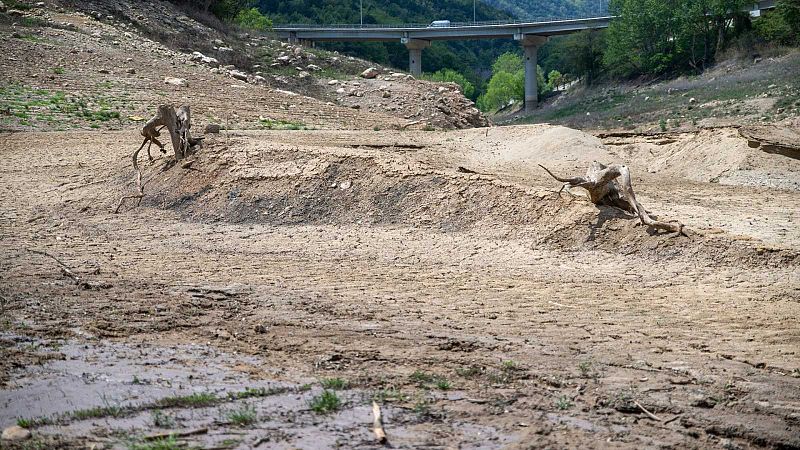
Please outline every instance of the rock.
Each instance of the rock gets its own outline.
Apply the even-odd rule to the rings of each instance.
[[[249,76],[245,73],[237,70],[231,70],[230,72],[229,70],[229,75],[233,78],[238,79],[236,80],[247,81]]]
[[[19,39],[22,38],[22,34],[16,31],[12,33],[11,36],[13,38]]]
[[[693,97],[689,99],[689,103],[696,103],[697,100]]]
[[[45,2],[38,2],[34,5],[38,8],[42,8],[45,7]]]
[[[176,86],[183,87],[189,86],[187,80],[181,78],[169,77],[165,77],[164,79],[164,83],[172,85]]]
[[[126,68],[126,73],[129,74],[136,74],[136,70],[133,68],[128,68],[127,70]]]
[[[339,80],[337,80],[333,79],[335,80],[330,80],[328,83],[328,85],[332,85],[331,86],[339,84]]]
[[[6,7],[4,3],[1,0],[0,3],[0,12],[4,12],[6,11]]]
[[[221,128],[219,124],[207,124],[204,132],[207,134],[217,134],[220,132]]]
[[[755,57],[753,61],[753,64],[756,64],[763,60],[762,59],[761,57]]]
[[[214,39],[212,42],[212,44],[218,47],[223,46],[225,45],[223,41],[219,39]]]
[[[712,397],[708,396],[697,396],[691,401],[690,405],[695,407],[704,408],[714,408],[718,401]]]
[[[233,49],[229,47],[219,47],[217,50],[221,52],[233,52]]]
[[[26,429],[16,425],[7,428],[3,430],[2,435],[2,440],[11,441],[20,441],[28,439],[31,437],[31,432]]]
[[[336,93],[339,94],[343,94],[347,91],[343,88],[340,88],[336,90]]]
[[[100,69],[99,68],[98,73],[103,74],[110,74],[110,71],[107,69]]]
[[[379,73],[379,72],[376,68],[372,67],[370,67],[362,72],[360,75],[363,78],[369,79],[373,79],[377,77]]]
[[[260,75],[257,75],[253,77],[253,81],[256,83],[265,83],[267,79]]]
[[[347,181],[344,181],[338,185],[339,189],[346,190],[348,189],[352,186],[352,182],[349,180],[345,180]]]
[[[302,79],[308,78],[310,75],[310,73],[306,71],[300,71],[298,75],[299,78]]]
[[[22,11],[14,9],[10,9],[7,11],[7,15],[14,17],[21,17],[25,14]]]
[[[382,97],[385,98],[389,98],[391,97],[391,93],[388,91],[383,91]]]
[[[308,64],[310,65],[307,65],[306,69],[310,71],[321,71],[322,69],[322,68],[318,66],[313,64]]]
[[[287,65],[290,63],[291,59],[289,56],[278,56],[280,57],[276,58],[276,61],[283,65]]]
[[[215,67],[219,65],[219,61],[215,58],[206,56],[200,52],[196,51],[192,53],[191,60],[195,62],[199,62],[205,64]]]

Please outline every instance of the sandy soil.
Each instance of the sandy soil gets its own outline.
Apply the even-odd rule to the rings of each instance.
[[[120,196],[133,190],[128,155],[137,140],[136,131],[4,134],[0,136],[0,293],[3,303],[1,426],[12,425],[16,417],[50,417],[33,427],[35,439],[61,446],[118,446],[159,429],[154,410],[174,418],[169,428],[206,430],[182,440],[208,447],[243,448],[372,447],[370,400],[376,397],[384,407],[389,441],[395,447],[536,448],[708,448],[800,447],[800,334],[796,323],[800,312],[800,232],[796,229],[800,161],[755,150],[728,128],[664,137],[599,138],[561,127],[532,126],[446,132],[308,131],[230,132],[210,137],[190,164],[171,165],[166,157],[146,166],[147,194],[141,206],[111,213]],[[535,166],[540,162],[563,174],[581,172],[592,159],[630,163],[642,202],[657,215],[682,221],[694,230],[687,238],[652,233],[617,211],[596,208],[582,198],[555,194],[560,186]],[[318,415],[309,408],[324,378],[347,379],[339,413]],[[220,397],[213,404],[163,406],[156,399],[209,390]],[[225,412],[249,404],[259,412],[255,423],[236,426]],[[44,250],[64,263],[91,288],[76,286],[54,260],[28,250]],[[237,397],[243,386],[282,388],[268,394]],[[110,404],[122,408],[85,417],[73,411]],[[60,377],[85,379],[85,383],[43,382]]]

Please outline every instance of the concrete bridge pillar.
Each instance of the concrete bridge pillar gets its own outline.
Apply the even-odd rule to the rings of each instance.
[[[297,43],[299,40],[296,32],[290,32],[288,36],[288,42],[291,43]]]
[[[537,74],[537,56],[538,48],[546,42],[548,38],[543,36],[527,35],[515,35],[515,39],[520,41],[523,47],[524,51],[525,83],[525,112],[532,112],[536,107],[538,103]]]
[[[422,50],[430,46],[431,45],[430,41],[417,39],[404,38],[400,41],[409,49],[409,71],[413,76],[418,77],[422,74]]]

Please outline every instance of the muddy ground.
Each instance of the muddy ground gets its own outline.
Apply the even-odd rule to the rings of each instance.
[[[40,446],[140,448],[187,443],[204,448],[282,448],[379,447],[372,433],[372,399],[382,405],[389,446],[444,448],[800,448],[800,271],[798,219],[800,160],[751,148],[734,128],[658,136],[596,137],[566,128],[541,125],[447,132],[323,131],[226,132],[209,136],[202,150],[187,163],[172,164],[167,156],[145,165],[146,195],[140,207],[126,202],[120,214],[112,213],[120,197],[133,191],[129,154],[138,142],[136,131],[0,134],[0,295],[2,299],[0,426],[24,423]],[[618,211],[593,207],[584,197],[555,193],[560,186],[537,167],[539,162],[563,174],[580,174],[592,159],[629,163],[640,200],[658,216],[682,221],[691,229],[687,238],[654,233]],[[324,390],[336,393],[341,405],[332,412],[314,411]],[[59,260],[81,281],[78,285],[53,258],[29,250],[43,251]],[[173,432],[179,437],[144,441]]]

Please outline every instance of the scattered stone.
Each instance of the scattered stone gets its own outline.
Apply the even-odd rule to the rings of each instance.
[[[221,52],[233,52],[233,49],[229,47],[219,47],[217,50]]]
[[[697,100],[693,97],[689,99],[689,103],[696,103]]]
[[[321,71],[322,69],[321,67],[313,64],[308,64],[310,65],[307,65],[306,69],[310,71]]]
[[[218,47],[226,45],[225,44],[222,40],[218,39],[214,39],[212,42],[212,44]]]
[[[216,67],[219,65],[219,61],[215,58],[207,56],[200,52],[196,51],[192,53],[191,60],[195,62],[199,62],[211,66]]]
[[[249,76],[245,73],[237,70],[231,70],[230,72],[229,70],[229,75],[233,78],[238,79],[236,80],[247,81]]]
[[[188,84],[187,80],[181,78],[169,77],[165,77],[164,82],[166,84],[174,85],[175,86],[184,87],[188,86]]]
[[[306,71],[300,71],[298,75],[299,78],[302,79],[308,78],[310,75],[310,73]]]
[[[127,70],[126,68],[126,73],[129,74],[136,74],[136,70],[133,68],[128,68]]]
[[[347,190],[348,189],[352,186],[352,182],[349,180],[347,180],[340,183],[339,183],[338,187],[343,190]]]
[[[31,437],[31,432],[26,429],[16,425],[5,428],[2,433],[2,440],[11,441],[20,441],[28,439]]]
[[[369,79],[373,79],[377,77],[379,73],[379,72],[376,68],[372,67],[370,67],[362,72],[360,75],[363,78]]]
[[[103,74],[110,74],[110,71],[107,69],[100,69],[99,68],[98,73]]]
[[[328,83],[328,85],[332,85],[331,86],[339,84],[339,80],[337,80],[333,79],[335,80],[330,80]]]
[[[699,396],[692,400],[691,406],[702,408],[714,408],[718,401],[712,397],[708,396]]]
[[[205,133],[208,134],[216,134],[220,133],[221,128],[219,124],[207,124],[205,128]]]
[[[7,15],[14,17],[21,17],[24,15],[23,11],[18,10],[14,9],[10,9],[7,11]]]
[[[391,93],[388,91],[383,91],[382,97],[385,98],[389,98],[391,97]]]
[[[763,60],[762,59],[761,57],[755,57],[753,61],[753,64],[756,64]]]

